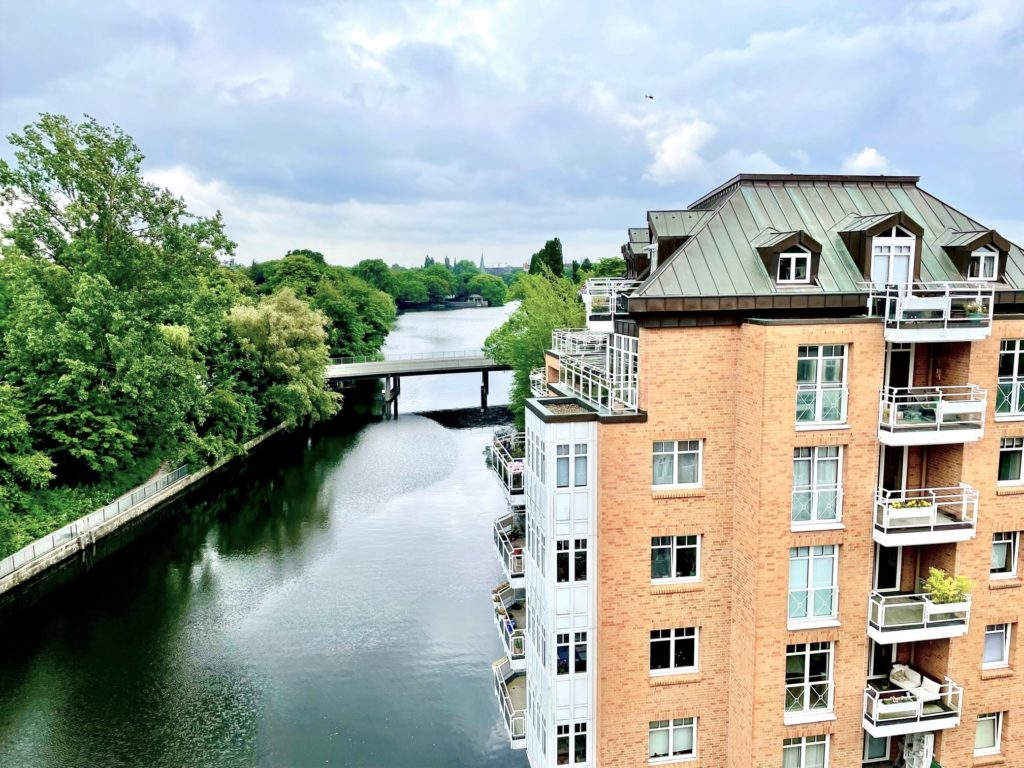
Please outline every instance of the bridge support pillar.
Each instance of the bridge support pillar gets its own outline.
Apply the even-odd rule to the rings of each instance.
[[[487,400],[489,392],[489,374],[487,370],[482,370],[481,397],[481,410],[486,410],[488,406],[487,404]]]
[[[387,375],[385,379],[383,398],[385,405],[385,416],[398,417],[398,397],[400,393],[400,376]]]

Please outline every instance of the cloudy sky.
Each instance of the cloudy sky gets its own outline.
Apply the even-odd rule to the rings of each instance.
[[[908,173],[921,175],[921,186],[1024,243],[1024,4],[1018,0],[955,0],[783,3],[771,10],[762,2],[464,2],[411,3],[309,0],[196,2],[9,0],[0,12],[0,133],[16,131],[42,111],[92,115],[132,133],[147,156],[146,175],[183,196],[197,213],[222,209],[241,261],[274,257],[296,246],[321,250],[339,264],[374,256],[409,265],[430,255],[518,263],[550,236],[561,236],[570,259],[616,254],[627,227],[641,224],[648,209],[680,207],[740,171]]]

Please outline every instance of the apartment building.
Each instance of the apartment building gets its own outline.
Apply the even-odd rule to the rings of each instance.
[[[680,211],[648,211],[647,226],[628,230],[626,279],[591,281],[583,291],[588,327],[556,331],[527,408],[525,433],[496,436],[491,460],[509,495],[509,511],[494,526],[507,581],[495,591],[495,619],[508,654],[494,665],[495,690],[513,748],[525,748],[531,768],[675,764],[737,768],[1024,766],[1024,676],[1020,622],[1024,615],[1020,546],[1024,515],[1024,252],[996,232],[919,188],[918,177],[739,175]]]

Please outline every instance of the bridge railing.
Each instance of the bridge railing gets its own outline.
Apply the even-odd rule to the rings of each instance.
[[[426,352],[393,354],[377,353],[361,356],[329,358],[329,365],[341,365],[378,362],[395,362],[420,360],[478,358],[486,356],[482,349],[465,349],[461,350],[450,350]]]
[[[135,488],[101,508],[68,524],[48,535],[35,541],[0,561],[0,579],[10,574],[60,546],[126,512],[189,475],[189,467],[182,466],[173,471],[160,475],[152,480]]]

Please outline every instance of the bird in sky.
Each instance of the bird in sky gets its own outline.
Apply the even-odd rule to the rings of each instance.
[[[654,96],[650,94],[645,92],[644,94],[643,92],[643,98],[651,100],[654,100]]]

